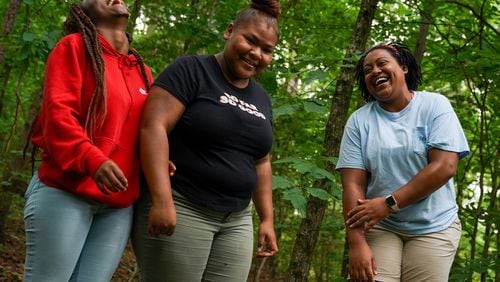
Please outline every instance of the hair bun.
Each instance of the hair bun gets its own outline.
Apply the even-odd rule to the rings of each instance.
[[[250,7],[257,10],[261,11],[275,18],[279,18],[278,17],[281,13],[280,3],[279,0],[252,0],[251,6]]]

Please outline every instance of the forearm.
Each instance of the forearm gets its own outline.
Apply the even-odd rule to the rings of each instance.
[[[346,228],[347,242],[351,248],[361,243],[366,242],[363,231],[363,227],[359,227],[351,228],[347,223],[348,216],[347,216],[349,212],[358,205],[357,202],[358,199],[365,199],[365,193],[358,189],[354,189],[344,188],[343,193],[342,199],[343,205],[343,213],[344,219],[346,223]]]
[[[402,208],[412,204],[430,195],[441,187],[455,175],[458,161],[458,154],[451,152],[446,152],[435,149],[429,152],[431,161],[406,184],[391,194],[396,198],[399,208]]]
[[[170,179],[168,170],[169,152],[169,147],[168,140],[165,128],[160,125],[148,125],[141,128],[140,135],[140,155],[143,172],[146,179],[151,196],[152,204],[156,206],[164,206],[173,205],[171,190]]]
[[[272,171],[269,156],[267,156],[256,163],[257,181],[256,189],[253,195],[253,201],[261,222],[265,222],[274,223],[274,217],[272,197]]]
[[[348,213],[353,209],[358,206],[358,200],[366,198],[365,192],[367,181],[367,174],[365,171],[357,169],[342,169],[341,172],[342,185],[343,189],[342,195],[343,211],[344,219],[347,220],[348,218]],[[348,243],[351,248],[356,245],[360,243],[366,242],[363,232],[363,227],[351,228],[346,222],[346,229],[347,239]]]

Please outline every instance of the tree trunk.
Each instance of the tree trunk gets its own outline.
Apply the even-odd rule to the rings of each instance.
[[[435,7],[434,0],[427,0],[429,1],[424,1],[422,10],[420,11],[421,21],[419,32],[415,49],[414,55],[419,66],[422,61],[426,46],[426,40],[429,33],[429,30],[432,19],[432,13]]]
[[[10,68],[2,67],[4,63],[5,49],[4,43],[7,42],[7,38],[11,31],[18,13],[22,0],[11,0],[5,16],[3,26],[0,30],[0,84],[6,84],[6,73],[9,71],[3,71]],[[6,90],[4,86],[0,91],[0,115],[2,112],[4,103],[2,102],[5,96]]]
[[[133,9],[131,9],[131,11],[127,28],[127,31],[131,37],[132,39],[133,35],[133,32],[136,26],[136,21],[140,14],[141,10],[141,0],[135,0],[133,3]]]
[[[378,0],[362,0],[354,30],[348,46],[344,60],[344,64],[336,80],[337,82],[331,105],[330,113],[325,132],[324,147],[324,153],[328,156],[338,156],[340,144],[344,126],[346,121],[354,84],[355,69],[352,66],[352,61],[356,53],[365,49],[372,22],[374,18]],[[306,217],[302,220],[296,238],[288,271],[287,281],[308,281],[308,275],[314,252],[320,228],[327,205],[327,202],[316,197],[309,197],[307,205]],[[326,181],[319,181],[316,185],[326,190],[330,190]],[[326,167],[328,171],[335,172],[335,168],[333,164],[327,162]]]

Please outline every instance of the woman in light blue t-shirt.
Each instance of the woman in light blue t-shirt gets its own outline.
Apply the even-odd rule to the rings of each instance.
[[[337,168],[341,174],[343,190],[343,208],[346,221],[349,250],[349,274],[351,281],[448,281],[449,272],[460,240],[461,228],[458,218],[453,177],[456,173],[458,161],[469,153],[469,147],[460,123],[448,99],[441,94],[415,91],[421,82],[421,71],[411,51],[403,45],[391,43],[374,46],[363,54],[356,67],[357,79],[366,104],[351,115],[345,127]]]

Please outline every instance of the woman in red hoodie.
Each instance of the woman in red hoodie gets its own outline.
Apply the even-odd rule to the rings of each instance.
[[[43,101],[40,114],[34,126],[31,143],[42,149],[42,161],[27,190],[24,214],[26,237],[25,281],[109,281],[118,265],[127,242],[132,220],[132,205],[139,195],[138,124],[152,78],[149,69],[135,50],[130,48],[126,29],[129,13],[122,0],[85,0],[78,4],[74,4],[64,25],[65,36],[55,47],[49,56],[46,66]]]

